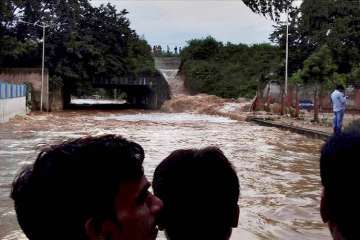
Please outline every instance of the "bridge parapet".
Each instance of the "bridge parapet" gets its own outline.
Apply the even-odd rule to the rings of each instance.
[[[97,86],[101,85],[106,86],[106,85],[125,86],[145,86],[152,87],[153,83],[152,79],[145,77],[133,78],[123,77],[119,77],[121,78],[105,79],[97,79],[93,80],[92,84]]]
[[[127,102],[135,106],[149,108],[153,109],[157,109],[161,107],[162,103],[170,98],[170,92],[168,84],[160,72],[155,72],[146,76],[132,77],[134,76],[127,77],[123,77],[108,79],[102,78],[96,79],[91,82],[94,87],[111,88],[117,88],[126,93],[127,95]]]

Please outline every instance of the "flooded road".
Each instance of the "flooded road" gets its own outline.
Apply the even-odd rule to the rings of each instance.
[[[233,233],[232,239],[330,239],[326,226],[321,223],[319,214],[320,184],[318,160],[322,141],[272,128],[268,128],[223,117],[185,113],[168,113],[126,110],[127,111],[67,111],[59,113],[37,114],[15,119],[8,123],[0,124],[0,239],[4,240],[17,239],[25,239],[18,227],[9,194],[11,183],[15,175],[24,164],[33,162],[40,148],[46,145],[59,143],[66,139],[95,134],[115,133],[137,142],[142,145],[146,153],[144,165],[147,176],[151,179],[154,170],[159,162],[175,149],[181,148],[204,147],[210,145],[219,146],[235,166],[240,179],[241,191],[240,206],[241,210],[239,226]],[[164,239],[163,235],[159,235],[159,239]]]

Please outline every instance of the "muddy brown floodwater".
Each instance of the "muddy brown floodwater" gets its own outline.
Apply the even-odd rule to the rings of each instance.
[[[273,128],[268,128],[241,121],[236,121],[223,117],[184,113],[166,113],[143,111],[124,110],[126,111],[85,111],[35,114],[22,118],[15,119],[8,123],[0,124],[0,239],[4,240],[17,239],[25,239],[18,227],[11,200],[9,199],[10,185],[15,175],[24,164],[33,162],[36,155],[43,146],[59,143],[67,139],[92,134],[114,133],[122,135],[141,144],[145,148],[146,156],[144,164],[147,176],[151,179],[154,169],[160,161],[172,151],[179,148],[203,147],[213,145],[220,147],[235,166],[241,183],[241,194],[240,203],[241,211],[239,227],[234,230],[232,239],[330,239],[326,226],[321,223],[319,212],[320,189],[319,166],[318,161],[320,148],[323,142]],[[165,238],[160,234],[159,239]]]

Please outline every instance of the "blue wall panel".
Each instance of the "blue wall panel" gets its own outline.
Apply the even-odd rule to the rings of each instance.
[[[12,98],[15,98],[16,96],[16,85],[15,84],[11,84],[11,91],[12,89],[11,94]]]
[[[4,88],[5,90],[4,85],[1,81],[0,83],[0,99],[6,98],[5,97],[5,91]]]
[[[5,83],[5,98],[8,98],[9,93],[8,88],[9,88],[9,84]]]
[[[13,84],[2,82],[0,82],[0,99],[14,98],[18,97],[22,97],[26,96],[26,85],[24,84]]]

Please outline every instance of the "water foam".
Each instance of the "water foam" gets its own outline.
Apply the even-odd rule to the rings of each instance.
[[[203,114],[183,113],[172,114],[170,113],[152,113],[148,114],[142,114],[120,115],[112,115],[104,117],[95,117],[94,119],[99,121],[110,120],[126,121],[135,122],[140,121],[161,122],[177,123],[180,122],[196,122],[219,123],[233,123],[238,122],[227,117],[217,116],[212,116]]]

